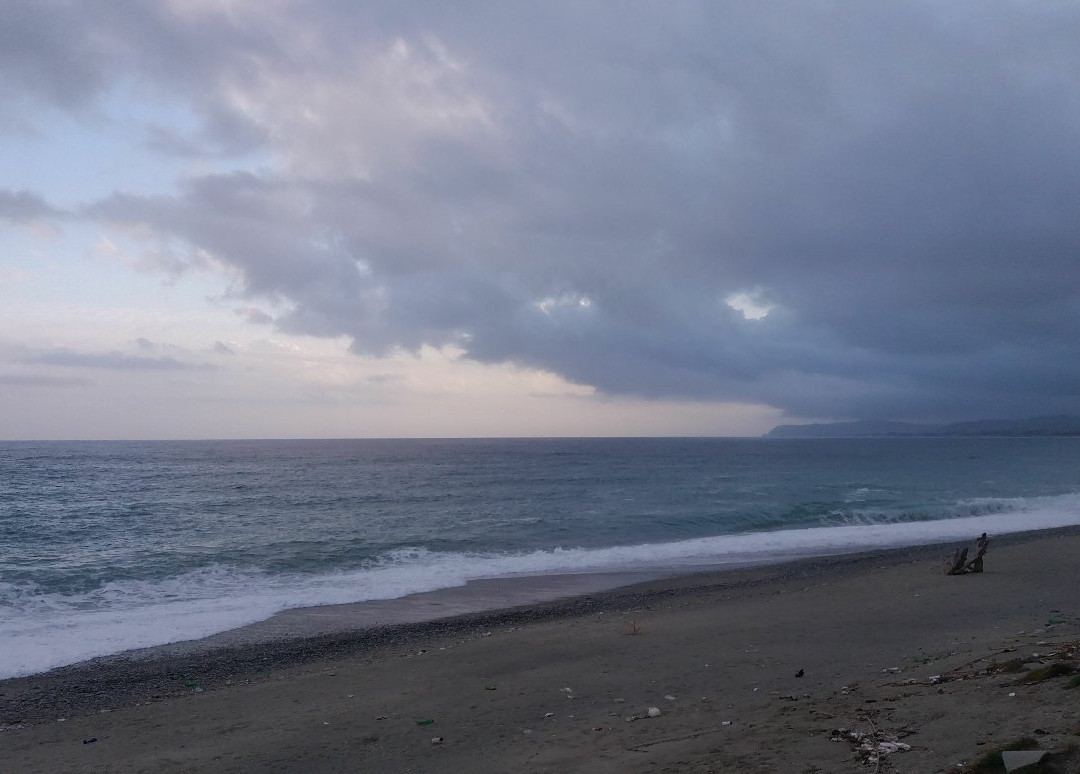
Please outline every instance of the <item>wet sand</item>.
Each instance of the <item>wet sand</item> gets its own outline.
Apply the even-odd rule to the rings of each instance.
[[[949,578],[941,575],[942,547],[916,548],[658,580],[562,600],[424,621],[351,629],[381,621],[347,609],[298,611],[285,629],[230,634],[212,642],[105,659],[0,683],[0,756],[4,771],[565,772],[772,772],[941,771],[1019,736],[1032,736],[1047,750],[1080,742],[1080,689],[1066,690],[1067,677],[1027,684],[993,666],[1023,657],[1023,668],[1075,660],[1080,633],[1080,531],[1068,530],[994,539],[982,575]],[[852,740],[836,729],[908,745],[868,765]],[[461,610],[436,603],[427,613]]]

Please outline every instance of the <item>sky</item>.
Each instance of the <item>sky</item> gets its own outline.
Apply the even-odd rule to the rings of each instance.
[[[870,3],[855,0],[459,2],[316,0],[4,0],[0,14],[0,439],[662,435],[759,435],[778,423],[871,419],[935,422],[1080,412],[1080,6],[1071,2],[952,0]]]

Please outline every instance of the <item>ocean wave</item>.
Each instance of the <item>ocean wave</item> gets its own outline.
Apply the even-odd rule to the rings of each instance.
[[[968,539],[984,531],[994,534],[1080,525],[1080,493],[1052,497],[967,499],[938,512],[938,518],[904,518],[903,514],[852,511],[847,523],[600,548],[555,548],[525,552],[440,552],[421,547],[395,549],[360,568],[320,574],[274,574],[217,565],[158,580],[117,580],[80,594],[48,594],[32,584],[0,584],[0,637],[6,645],[0,655],[0,678],[30,674],[66,664],[137,648],[199,638],[258,621],[289,608],[395,598],[415,593],[459,586],[479,578],[611,571],[758,564],[792,557],[837,554],[870,549]]]
[[[951,503],[912,509],[844,507],[833,509],[819,520],[820,525],[826,527],[887,525],[914,522],[932,522],[977,517],[1005,513],[1021,513],[1044,507],[1068,507],[1071,500],[1076,499],[1072,507],[1080,507],[1080,495],[1064,495],[1056,497],[1030,498],[967,498]]]

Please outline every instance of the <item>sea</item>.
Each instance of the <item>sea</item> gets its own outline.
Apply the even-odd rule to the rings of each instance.
[[[1080,437],[945,438],[717,439],[706,438],[201,441],[165,442],[0,442],[0,678],[19,676],[125,650],[196,639],[265,619],[290,608],[389,599],[465,585],[471,580],[649,570],[667,574],[908,545],[970,540],[986,530],[991,535],[1080,524]]]

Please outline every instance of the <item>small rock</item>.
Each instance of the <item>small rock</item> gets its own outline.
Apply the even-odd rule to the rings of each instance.
[[[667,701],[675,701],[676,697],[672,695],[665,695],[664,698]]]
[[[732,721],[728,720],[724,721],[722,721],[721,724],[723,726],[730,726],[732,723]]]
[[[556,715],[555,714],[554,712],[548,712],[544,714],[544,718],[552,718]]]
[[[437,745],[444,743],[444,737],[439,736],[431,738],[431,745]]]
[[[91,737],[89,738],[81,740],[84,745],[94,743],[98,741],[96,737]]]
[[[657,707],[650,707],[647,712],[647,713],[650,718],[654,718],[658,717],[662,714],[660,709]]]
[[[797,678],[801,678],[803,677],[805,673],[804,669],[799,669],[795,674],[796,679]]]

